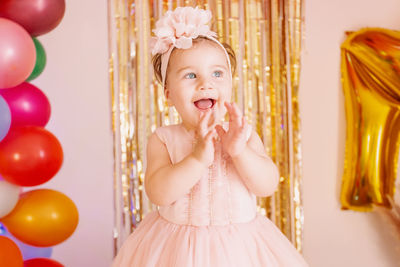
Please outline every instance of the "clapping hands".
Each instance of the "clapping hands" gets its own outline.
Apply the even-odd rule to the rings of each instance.
[[[232,103],[225,102],[224,104],[227,109],[229,116],[229,128],[226,132],[221,125],[217,124],[215,113],[214,115],[213,122],[210,123],[212,111],[211,110],[201,113],[199,122],[195,132],[197,142],[194,148],[193,156],[207,167],[211,165],[214,159],[214,144],[219,136],[223,149],[232,157],[238,156],[245,148],[247,141],[246,137],[247,127],[248,126],[244,116],[236,104],[232,102]]]

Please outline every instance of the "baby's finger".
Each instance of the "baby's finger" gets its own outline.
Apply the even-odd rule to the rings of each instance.
[[[241,111],[236,104],[236,103],[233,102],[232,104],[232,108],[233,118],[234,121],[238,127],[242,126],[242,113]]]
[[[227,108],[229,119],[229,121],[230,127],[234,121],[234,115],[232,105],[229,103],[225,102],[225,107]]]
[[[238,114],[234,107],[234,102],[230,103],[226,103],[226,105],[224,105],[228,108],[229,114],[229,129],[231,129],[240,128],[241,124],[241,118]]]
[[[208,126],[207,131],[209,131],[215,129],[215,128],[220,122],[218,120],[218,115],[217,115],[218,113],[217,112],[213,112],[213,119],[212,124]],[[210,119],[211,121],[211,118]]]
[[[218,124],[219,120],[218,122],[219,116],[219,111],[220,110],[216,109],[214,110],[213,111],[213,125],[216,126],[214,125]]]
[[[245,116],[242,116],[242,125],[241,127],[244,131],[247,127],[247,122]]]
[[[244,133],[245,131],[246,133],[247,129],[248,124],[244,115],[241,120],[242,126],[240,128],[240,132]]]
[[[243,115],[242,112],[238,106],[235,102],[232,102],[232,106],[234,110],[234,111],[238,116],[242,116]]]
[[[208,125],[208,121],[211,113],[208,109],[200,120],[198,127],[199,129],[198,131],[201,137],[205,137],[204,136],[208,131],[207,132]]]
[[[206,114],[206,112],[200,112],[198,118],[198,125],[200,125],[202,121],[203,121]]]
[[[217,118],[216,111],[212,110],[208,110],[206,111],[210,113],[210,115],[206,125],[208,130],[214,128],[215,126],[218,122],[217,123]]]
[[[204,139],[206,142],[210,140],[214,137],[216,136],[216,130],[214,129],[212,130],[210,130],[206,135],[204,138]]]
[[[231,117],[232,109],[232,108],[230,104],[231,103],[225,102],[224,103],[224,104],[226,108],[229,115],[229,117]]]
[[[197,136],[201,133],[199,132],[200,130],[199,124],[200,126],[202,119],[203,121],[204,113],[202,112],[201,111],[198,115],[198,120],[197,127],[195,129],[195,135]]]
[[[221,125],[216,125],[215,128],[218,135],[218,136],[222,138],[226,133],[226,132]]]

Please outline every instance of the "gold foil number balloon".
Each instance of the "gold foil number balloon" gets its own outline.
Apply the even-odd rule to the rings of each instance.
[[[358,31],[350,34],[342,45],[342,62],[341,66],[347,125],[345,159],[341,196],[342,208],[363,211],[368,211],[372,209],[372,204],[389,206],[387,196],[394,196],[394,183],[396,175],[399,147],[400,131],[400,32],[382,29],[371,28]]]

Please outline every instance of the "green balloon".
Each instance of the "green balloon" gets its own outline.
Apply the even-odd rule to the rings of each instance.
[[[40,75],[43,71],[46,64],[46,54],[44,49],[41,43],[35,38],[33,38],[36,50],[36,61],[35,66],[32,72],[28,78],[27,81],[30,81],[34,79]]]

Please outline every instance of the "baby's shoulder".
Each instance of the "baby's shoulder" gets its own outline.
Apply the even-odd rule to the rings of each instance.
[[[167,130],[175,130],[179,128],[181,126],[178,124],[173,124],[169,125],[166,125],[160,126],[155,129],[155,131],[165,130],[169,131]]]
[[[171,125],[168,125],[157,127],[154,132],[155,136],[156,134],[160,140],[165,143],[173,137],[176,137],[179,132],[180,132],[180,128],[179,124],[175,124]]]
[[[166,125],[157,127],[154,132],[157,134],[161,133],[174,132],[179,131],[179,124],[173,124],[171,125]]]

